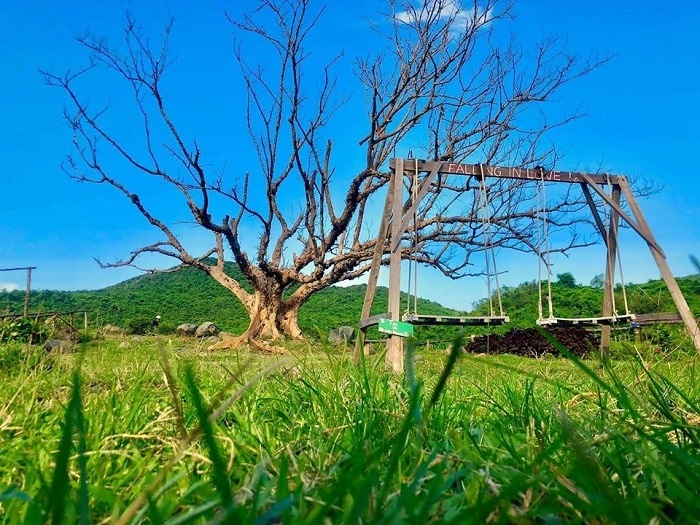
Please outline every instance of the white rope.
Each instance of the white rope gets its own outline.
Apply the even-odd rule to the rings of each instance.
[[[489,309],[489,316],[493,316],[494,312],[493,299],[491,288],[491,275],[490,268],[488,234],[487,221],[489,220],[487,207],[488,203],[486,189],[486,185],[484,173],[483,164],[479,164],[481,176],[479,186],[479,207],[482,225],[482,233],[484,237],[484,243],[485,265],[486,273],[487,293]]]
[[[418,241],[417,218],[417,206],[415,207],[413,216],[414,236],[414,289],[415,293],[414,296],[413,313],[417,315],[418,313],[417,307],[418,293]],[[417,204],[418,194],[418,159],[415,159],[415,164],[412,193],[412,202]]]
[[[542,301],[543,297],[542,290],[542,269],[543,257],[541,248],[543,243],[542,224],[542,217],[541,219],[542,211],[540,205],[540,182],[537,180],[536,187],[536,217],[537,241],[538,271],[538,321],[542,321],[544,319]]]
[[[503,305],[494,246],[493,241],[493,235],[489,201],[488,196],[488,190],[483,164],[480,164],[481,183],[480,185],[483,196],[482,219],[482,226],[484,237],[486,263],[487,281],[487,291],[489,299],[490,316],[494,316],[494,311],[491,288],[491,275],[489,257],[493,268],[493,273],[496,289],[497,302],[500,316],[504,316]]]
[[[413,257],[409,257],[408,280],[407,300],[405,312],[409,315],[412,313],[417,315],[418,285],[418,274],[417,251],[418,244],[417,219],[417,210],[413,212],[411,244]],[[411,188],[412,204],[416,202],[418,194],[418,159],[415,159],[414,171]],[[410,310],[413,305],[413,311]]]
[[[625,286],[625,277],[622,272],[622,259],[620,256],[620,246],[618,243],[617,250],[617,264],[620,269],[620,286],[622,286],[622,300],[625,304],[625,315],[630,315],[630,308],[627,302],[627,290]],[[614,313],[617,315],[617,312]]]
[[[554,318],[553,310],[552,287],[551,262],[551,246],[548,233],[547,210],[546,187],[544,176],[544,170],[540,168],[540,178],[542,201],[541,215],[543,235],[545,246],[544,245],[546,258],[544,262],[547,270],[547,299],[549,320]],[[540,319],[542,319],[542,306],[541,273],[540,271],[539,280],[540,289],[539,293],[540,297]],[[538,195],[539,193],[540,185],[538,185]]]

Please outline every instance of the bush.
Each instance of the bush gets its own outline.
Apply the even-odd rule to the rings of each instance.
[[[125,323],[125,328],[128,334],[143,335],[149,333],[153,328],[153,321],[151,318],[141,317],[127,319]]]
[[[16,318],[14,319],[0,321],[0,342],[22,342],[36,344],[42,344],[49,336],[49,330],[46,325],[37,320],[25,318]]]

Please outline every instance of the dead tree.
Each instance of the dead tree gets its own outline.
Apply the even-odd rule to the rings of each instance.
[[[364,159],[363,168],[354,173],[333,161],[333,132],[338,108],[355,101],[340,94],[334,71],[346,63],[340,53],[320,68],[308,62],[315,28],[323,22],[324,8],[314,11],[308,0],[262,0],[255,11],[241,17],[228,16],[236,36],[235,58],[245,85],[241,115],[248,129],[251,157],[236,157],[233,176],[209,165],[205,137],[194,141],[178,123],[167,97],[167,73],[174,65],[167,43],[173,24],[167,26],[161,42],[154,46],[132,18],[128,16],[122,49],[90,34],[78,39],[91,58],[88,67],[63,74],[43,72],[48,83],[65,91],[69,102],[64,115],[74,134],[74,149],[63,166],[78,181],[109,185],[131,203],[160,236],[151,244],[136,248],[126,259],[101,265],[139,267],[143,255],[160,254],[207,273],[239,299],[250,315],[250,326],[239,339],[262,347],[262,340],[302,336],[297,321],[299,308],[314,293],[336,283],[359,277],[369,270],[376,240],[370,226],[378,222],[371,203],[380,201],[388,180],[388,160],[396,149],[412,146],[420,157],[531,166],[554,162],[554,149],[540,145],[547,132],[579,116],[575,114],[549,121],[544,103],[564,85],[591,71],[606,59],[583,59],[569,54],[557,39],[547,39],[528,51],[513,38],[505,37],[513,5],[494,0],[462,6],[453,0],[433,0],[422,3],[386,1],[388,12],[375,17],[376,52],[354,61],[356,88],[366,97],[366,129],[359,131],[357,157]],[[482,246],[474,179],[459,184],[442,179],[421,208],[416,220],[418,259],[454,277],[474,272],[469,257]],[[509,180],[489,187],[495,246],[530,250],[536,212],[528,188]],[[129,140],[120,139],[103,109],[90,106],[81,84],[94,74],[112,75],[114,86],[127,87],[136,112]],[[198,254],[187,248],[173,221],[154,206],[154,183],[183,200],[182,211],[211,238],[210,248]],[[552,228],[573,228],[581,202],[564,193],[551,199],[547,216]],[[256,51],[265,46],[276,59],[273,67],[263,68],[248,55],[254,44]],[[224,271],[227,256],[239,267],[252,292]],[[571,236],[560,251],[589,243],[586,237]],[[250,231],[256,231],[257,246],[249,246]]]

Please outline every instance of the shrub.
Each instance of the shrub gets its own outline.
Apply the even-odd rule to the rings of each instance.
[[[17,318],[13,319],[0,321],[0,342],[26,342],[34,344],[40,344],[46,340],[49,336],[49,330],[47,326],[39,321],[25,318]]]
[[[141,317],[127,319],[125,323],[125,328],[128,334],[142,335],[146,334],[152,330],[153,323],[151,318]]]

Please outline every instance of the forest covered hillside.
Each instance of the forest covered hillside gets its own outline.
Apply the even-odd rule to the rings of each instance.
[[[210,320],[223,329],[235,333],[240,333],[248,326],[248,315],[236,297],[200,271],[192,268],[182,268],[176,271],[139,276],[106,288],[92,291],[67,291],[35,290],[30,293],[30,312],[52,312],[87,311],[90,324],[97,326],[108,324],[127,326],[132,322],[162,316],[162,327],[173,328],[182,323],[199,323]],[[357,326],[366,289],[366,284],[346,287],[332,287],[315,294],[301,309],[299,318],[300,328],[307,334],[325,337],[330,329],[343,325]],[[25,291],[16,290],[9,292],[0,292],[0,313],[22,313]],[[431,301],[419,300],[419,309],[432,313],[447,315],[455,312]],[[388,290],[379,286],[372,313],[380,313],[387,310]],[[227,264],[227,274],[244,282],[236,266]]]
[[[156,315],[161,315],[163,327],[173,328],[179,324],[212,321],[223,329],[240,334],[247,326],[248,316],[236,298],[212,279],[192,268],[184,268],[172,272],[143,275],[103,289],[91,291],[61,291],[41,290],[31,291],[30,312],[38,312],[86,310],[92,326],[110,324],[125,326],[136,320],[152,319]],[[300,310],[300,327],[307,335],[325,337],[330,329],[343,325],[357,326],[366,288],[365,284],[345,287],[331,287],[314,295]],[[603,291],[599,281],[588,285],[577,284],[571,274],[560,274],[552,286],[552,296],[555,316],[564,317],[587,317],[600,315]],[[514,287],[505,287],[501,293],[504,310],[510,317],[512,326],[524,327],[534,325],[538,315],[538,284],[532,280]],[[630,313],[671,312],[676,310],[662,280],[652,280],[645,283],[625,286]],[[679,278],[678,282],[691,308],[697,316],[700,312],[700,275]],[[24,300],[24,291],[0,292],[0,313],[18,313],[22,311]],[[431,301],[419,300],[418,313],[441,315],[449,315],[459,313]],[[387,311],[388,293],[386,288],[379,286],[372,313]],[[616,293],[617,313],[625,313],[623,289],[618,285]],[[442,331],[423,327],[421,331],[424,337],[443,339]],[[488,314],[488,305],[485,299],[475,305],[474,313],[481,315]],[[229,265],[226,271],[234,277],[240,277],[236,265]],[[545,284],[542,293],[548,294]]]

